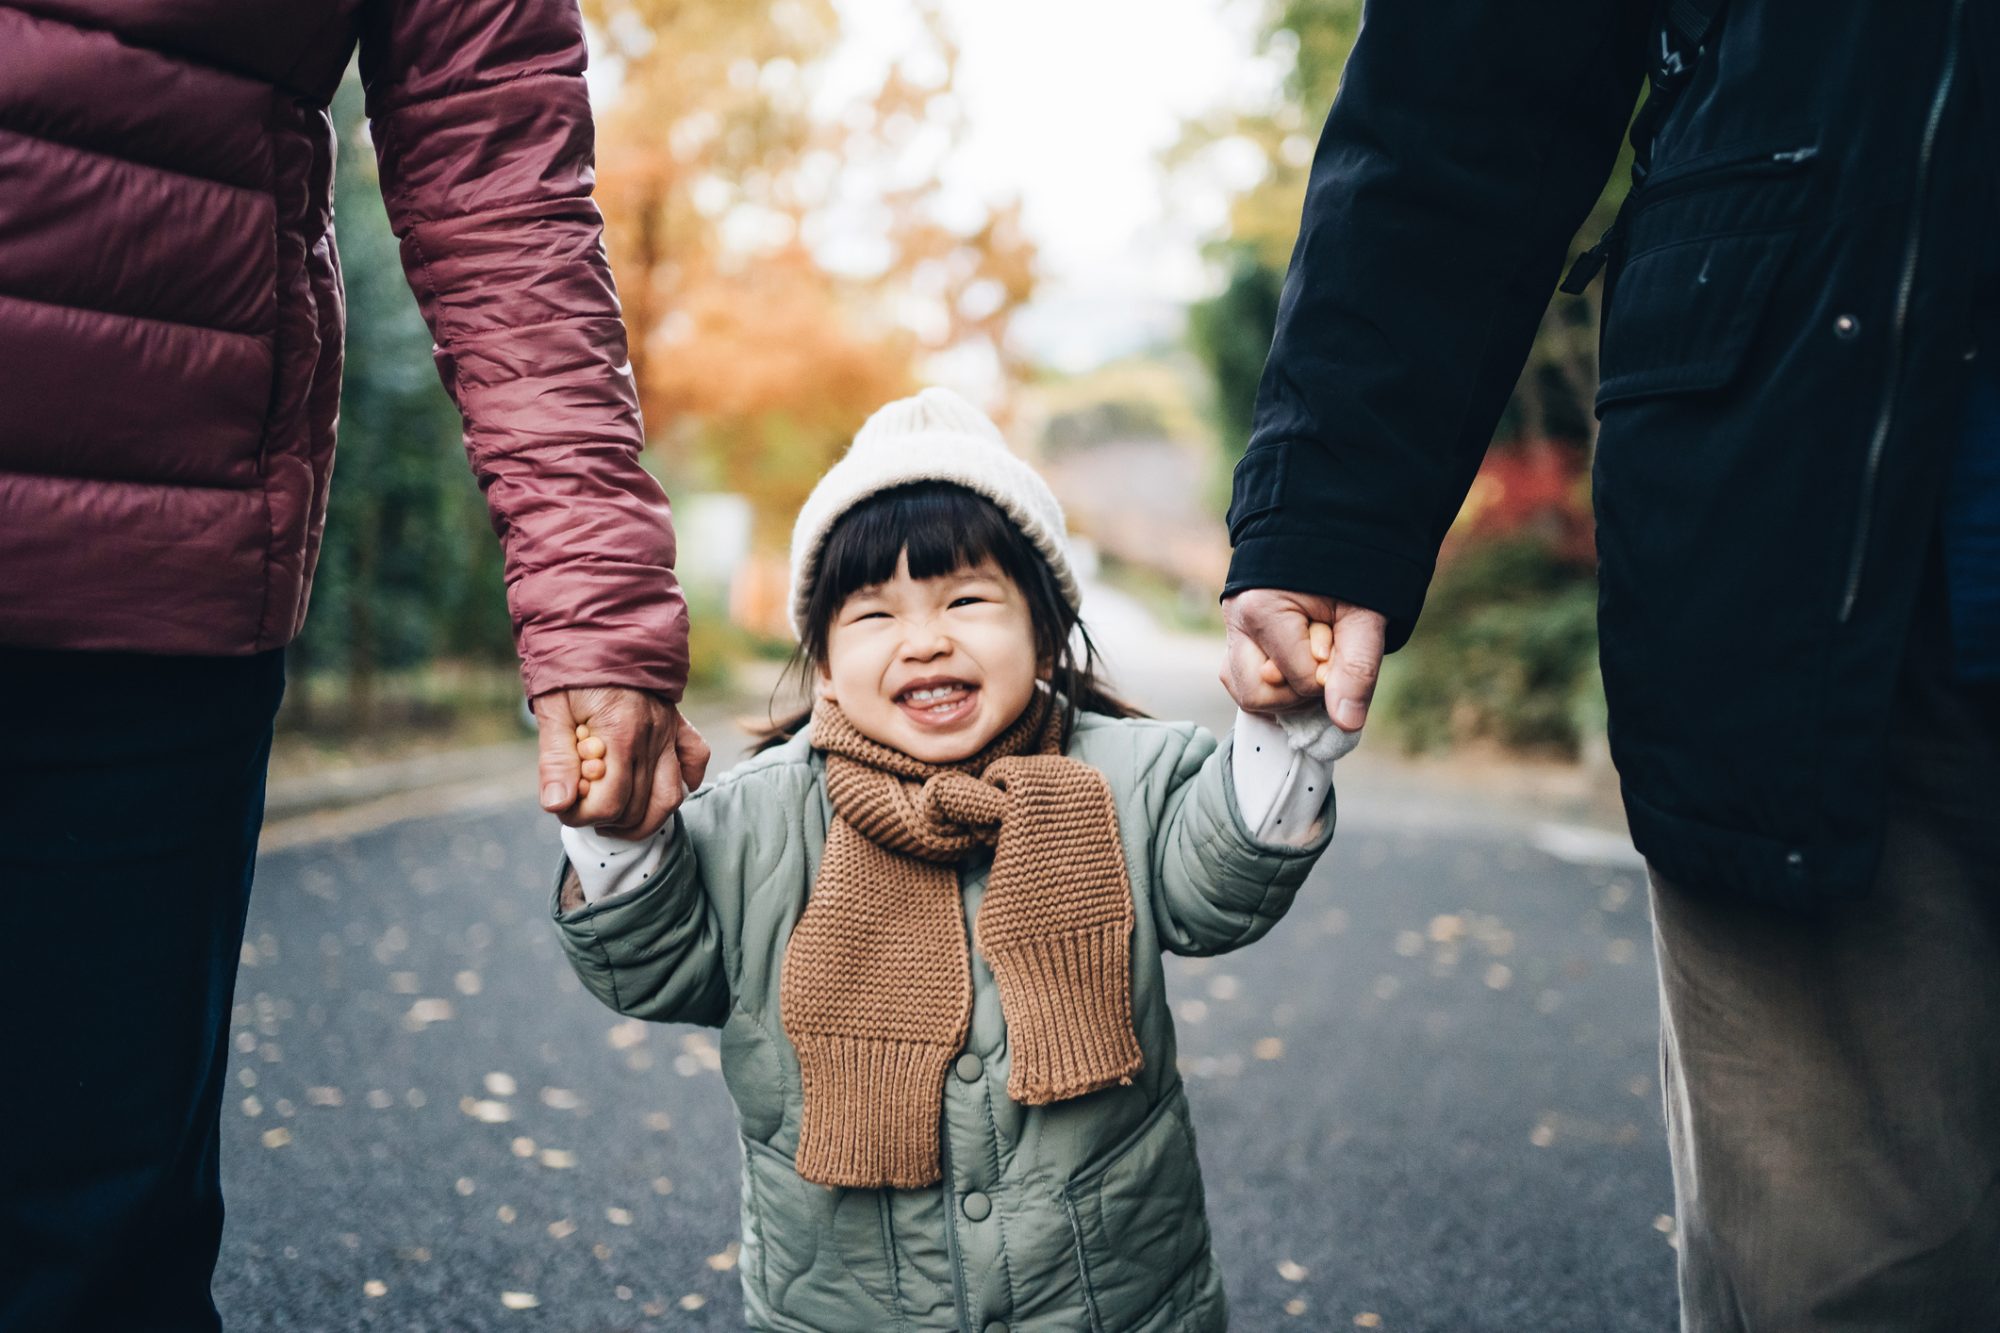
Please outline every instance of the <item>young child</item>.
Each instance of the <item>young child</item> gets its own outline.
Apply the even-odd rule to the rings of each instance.
[[[756,757],[691,795],[659,836],[636,844],[568,828],[555,917],[576,972],[611,1009],[645,1019],[720,1026],[724,1078],[738,1109],[743,1157],[741,1270],[750,1325],[802,1333],[1222,1330],[1227,1324],[1163,977],[1161,951],[1207,956],[1249,945],[1273,927],[1332,834],[1331,761],[1350,741],[1319,712],[1281,722],[1242,714],[1224,747],[1197,726],[1139,718],[1096,681],[1058,502],[979,411],[947,390],[931,389],[878,411],[808,499],[794,529],[791,615],[817,703]]]

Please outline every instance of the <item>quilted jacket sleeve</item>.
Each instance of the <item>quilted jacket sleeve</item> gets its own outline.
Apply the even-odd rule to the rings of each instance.
[[[685,831],[684,816],[696,805],[692,799],[672,816],[672,834],[663,864],[643,885],[629,892],[564,911],[564,884],[570,869],[566,860],[559,871],[557,893],[552,909],[565,953],[587,990],[615,1012],[653,1021],[680,1021],[719,1027],[727,1016],[731,993],[724,938],[737,914],[705,884],[699,859]],[[717,886],[727,894],[730,886],[717,880]]]
[[[559,869],[552,911],[568,960],[589,991],[613,1010],[642,1019],[720,1025],[728,1018],[732,998],[748,994],[753,1004],[775,991],[775,973],[783,952],[745,947],[746,933],[766,943],[789,934],[776,924],[804,903],[808,873],[805,826],[816,780],[811,766],[775,754],[750,761],[691,794],[674,816],[664,861],[644,884],[628,892],[564,911],[567,862]]]
[[[1245,946],[1264,936],[1289,909],[1297,890],[1331,839],[1334,825],[1331,786],[1326,789],[1320,827],[1311,839],[1296,845],[1260,842],[1244,822],[1231,783],[1231,741],[1219,747],[1209,732],[1191,725],[1153,761],[1149,788],[1158,782],[1165,798],[1153,834],[1153,912],[1160,943],[1170,952],[1188,955],[1218,954]]]
[[[464,417],[466,446],[504,548],[509,604],[529,695],[564,686],[623,685],[678,698],[687,676],[686,611],[673,570],[675,550],[667,499],[637,459],[643,436],[624,328],[593,201],[593,124],[584,81],[585,42],[576,0],[371,0],[362,20],[362,72],[384,194],[408,277],[434,338],[440,374]]]

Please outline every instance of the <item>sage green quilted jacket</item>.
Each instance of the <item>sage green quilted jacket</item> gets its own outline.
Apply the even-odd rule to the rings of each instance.
[[[788,939],[813,885],[831,814],[820,757],[802,737],[750,760],[685,801],[665,864],[640,890],[555,916],[571,962],[589,989],[615,1011],[644,1019],[719,1026],[723,1073],[738,1110],[742,1153],[742,1277],[750,1326],[793,1333],[1079,1333],[1211,1333],[1227,1326],[1165,986],[1160,953],[1217,954],[1255,942],[1279,920],[1332,832],[1331,798],[1317,839],[1301,848],[1259,845],[1242,824],[1230,784],[1228,747],[1194,725],[1084,715],[1067,752],[1104,772],[1115,799],[1137,912],[1132,951],[1134,1020],[1146,1063],[1133,1084],[1040,1108],[1008,1099],[1009,1041],[993,976],[973,950],[974,1007],[968,1043],[948,1077],[943,1100],[943,1183],[912,1191],[827,1188],[806,1182],[793,1169],[801,1107],[799,1064],[780,1024],[780,974]],[[983,895],[990,855],[959,867],[968,930]]]

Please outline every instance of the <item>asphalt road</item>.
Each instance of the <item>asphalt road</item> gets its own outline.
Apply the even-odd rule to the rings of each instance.
[[[1238,1329],[1652,1331],[1673,1326],[1671,1197],[1658,1102],[1653,975],[1643,880],[1614,839],[1552,831],[1518,808],[1424,791],[1358,760],[1341,765],[1342,827],[1289,920],[1260,945],[1217,960],[1176,960],[1169,968],[1215,1236]],[[484,800],[380,826],[285,837],[262,859],[238,994],[223,1149],[230,1213],[216,1287],[231,1330],[697,1330],[741,1327],[735,1256],[738,1149],[711,1033],[622,1021],[581,992],[545,918],[556,830],[529,802]],[[1161,657],[1139,692],[1216,714],[1206,677]]]

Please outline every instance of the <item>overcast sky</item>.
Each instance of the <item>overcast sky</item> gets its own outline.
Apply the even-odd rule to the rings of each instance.
[[[1230,0],[942,0],[943,11],[961,46],[958,86],[971,125],[967,139],[945,168],[948,187],[984,199],[1021,195],[1027,227],[1041,247],[1043,282],[1039,296],[1016,324],[1017,336],[1036,359],[1066,369],[1082,369],[1176,332],[1184,304],[1207,291],[1197,246],[1223,216],[1222,186],[1182,183],[1170,193],[1159,157],[1178,138],[1182,122],[1222,103],[1260,101],[1269,95],[1276,73],[1250,53],[1258,5]],[[837,0],[847,35],[829,74],[833,92],[909,50],[909,9],[901,0]]]

